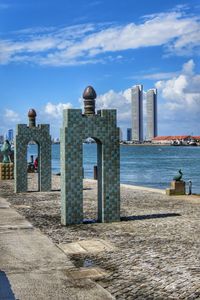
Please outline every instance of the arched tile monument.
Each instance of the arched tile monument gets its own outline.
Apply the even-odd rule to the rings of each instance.
[[[100,110],[95,113],[95,103],[96,93],[92,87],[88,86],[83,93],[84,103],[84,113],[79,109],[67,109],[63,111],[63,126],[61,129],[61,212],[61,221],[63,225],[75,224],[83,222],[83,153],[82,146],[83,142],[86,138],[91,137],[96,141],[97,145],[98,184],[98,222],[111,222],[120,220],[120,159],[119,136],[119,129],[116,124],[116,110],[110,109]]]
[[[30,109],[28,113],[29,125],[23,124],[18,124],[16,128],[16,133],[14,145],[15,145],[14,156],[14,168],[15,188],[15,192],[27,192],[27,146],[30,141],[36,142],[38,146],[38,191],[51,191],[51,137],[49,132],[50,130],[48,124],[38,124],[36,127],[36,113],[34,109]]]

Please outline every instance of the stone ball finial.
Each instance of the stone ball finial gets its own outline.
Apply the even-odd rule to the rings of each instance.
[[[36,125],[36,120],[35,120],[37,115],[35,110],[32,108],[30,109],[29,109],[28,113],[29,123],[29,127],[35,127]]]
[[[86,99],[96,99],[97,96],[95,91],[93,87],[91,86],[87,86],[84,91],[83,94],[83,98]]]
[[[87,86],[84,91],[83,93],[84,103],[84,114],[87,115],[94,115],[95,113],[95,100],[97,96],[95,91],[93,87],[91,86]]]
[[[29,109],[28,113],[28,117],[36,117],[37,115],[35,110],[31,108],[32,109]]]

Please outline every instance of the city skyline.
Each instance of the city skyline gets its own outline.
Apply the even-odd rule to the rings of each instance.
[[[172,0],[166,1],[158,0],[133,2],[132,0],[123,1],[105,0],[88,0],[86,5],[84,0],[64,1],[44,0],[40,2],[21,0],[1,0],[0,5],[0,79],[1,83],[0,96],[1,102],[0,119],[0,132],[4,133],[10,128],[15,129],[17,123],[27,124],[27,113],[30,108],[34,108],[37,112],[37,123],[50,123],[52,137],[58,137],[62,121],[62,108],[82,108],[82,93],[86,86],[92,85],[97,93],[96,105],[97,109],[104,109],[113,108],[118,110],[118,126],[124,131],[131,125],[131,87],[142,82],[146,90],[153,88],[158,89],[158,122],[160,135],[183,134],[200,135],[199,117],[200,113],[199,103],[200,99],[200,41],[199,37],[200,27],[200,9],[199,0]]]
[[[131,128],[132,136],[132,140],[141,142],[145,140],[150,141],[158,135],[157,112],[157,89],[150,89],[145,92],[142,84],[131,87],[131,115],[132,117],[131,122],[132,126]]]

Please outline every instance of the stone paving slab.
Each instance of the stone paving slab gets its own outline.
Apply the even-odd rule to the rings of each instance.
[[[82,247],[81,246],[78,242],[73,242],[75,243],[59,244],[58,243],[58,247],[67,254],[78,254],[85,253],[86,255],[87,251],[88,250],[86,250]]]
[[[84,240],[79,242],[82,247],[88,251],[86,252],[97,252],[108,251],[112,251],[114,250],[114,246],[110,243],[104,240],[98,240],[92,239],[94,240],[89,239],[91,240]]]
[[[63,250],[66,254],[80,254],[95,253],[105,251],[112,251],[116,248],[108,242],[103,240],[98,240],[92,239],[94,240],[89,239],[87,240],[86,240],[75,242],[64,244],[66,243],[59,244],[58,247]]]

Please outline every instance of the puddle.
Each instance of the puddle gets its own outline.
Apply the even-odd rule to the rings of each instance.
[[[76,259],[72,259],[73,263],[74,263],[75,267],[80,268],[84,267],[87,268],[93,267],[95,266],[95,262],[94,264],[93,260],[86,258],[85,259],[81,258],[77,259],[76,257]]]

